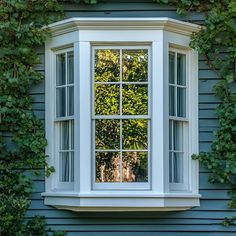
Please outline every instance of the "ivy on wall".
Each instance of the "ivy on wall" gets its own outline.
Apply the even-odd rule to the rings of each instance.
[[[44,219],[36,217],[28,221],[24,221],[25,214],[30,204],[29,197],[32,191],[32,181],[28,169],[36,171],[45,167],[49,175],[53,169],[46,164],[44,150],[47,144],[44,135],[44,129],[41,123],[32,112],[32,101],[29,95],[30,87],[43,79],[43,75],[35,70],[34,65],[40,62],[35,48],[43,44],[48,32],[42,29],[43,26],[57,20],[62,13],[62,8],[59,2],[66,1],[48,0],[0,0],[0,7],[0,200],[0,235],[43,235],[47,235]],[[215,93],[222,99],[217,108],[217,112],[219,119],[219,128],[215,133],[211,151],[193,157],[199,159],[202,164],[211,171],[210,182],[231,185],[232,200],[229,206],[236,207],[236,100],[231,88],[236,81],[235,63],[236,53],[236,0],[154,0],[154,2],[168,4],[176,6],[179,13],[186,14],[191,11],[196,11],[204,14],[205,18],[204,28],[198,33],[193,35],[191,45],[206,57],[208,65],[216,72],[219,78],[219,82],[214,89]],[[97,0],[74,0],[74,2],[97,3]],[[225,220],[225,225],[234,224],[234,218]],[[56,231],[54,235],[64,235]]]
[[[32,190],[32,182],[29,176],[32,175],[27,169],[35,170],[46,167],[49,173],[50,169],[45,162],[45,148],[47,144],[44,135],[44,128],[40,121],[32,112],[32,100],[29,95],[30,87],[43,79],[43,75],[35,70],[35,66],[39,61],[35,48],[40,45],[44,44],[45,38],[48,34],[46,30],[41,30],[42,26],[46,25],[51,22],[57,20],[62,9],[56,0],[0,0],[0,114],[1,118],[0,123],[0,208],[0,235],[46,235],[44,220],[38,217],[23,224],[26,212],[30,204],[29,197]]]

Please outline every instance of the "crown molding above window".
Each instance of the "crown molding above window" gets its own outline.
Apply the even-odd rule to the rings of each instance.
[[[120,29],[125,30],[123,29],[132,30],[132,29],[139,30],[165,30],[170,32],[177,33],[183,35],[190,36],[194,32],[198,32],[202,27],[198,25],[173,19],[167,17],[145,18],[84,18],[78,17],[64,20],[51,24],[45,28],[49,29],[53,36],[61,35],[81,29],[86,30],[86,29],[91,30],[102,30],[107,29],[105,30],[113,29],[111,30],[117,29],[116,30]]]

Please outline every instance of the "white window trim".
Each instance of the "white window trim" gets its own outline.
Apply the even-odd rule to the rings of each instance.
[[[95,148],[96,147],[92,146],[92,190],[114,190],[118,191],[123,190],[150,190],[151,188],[151,152],[149,143],[151,139],[150,134],[151,112],[151,81],[150,77],[151,65],[151,45],[147,44],[132,46],[117,46],[119,45],[114,46],[114,42],[111,46],[106,46],[108,45],[102,46],[92,46],[91,51],[92,49],[92,58],[91,56],[92,62],[91,61],[92,67],[92,77],[91,82],[93,87],[94,83],[94,50],[99,49],[147,49],[148,51],[148,81],[144,83],[148,85],[148,114],[146,115],[141,116],[139,115],[135,115],[133,119],[139,118],[143,118],[148,120],[148,151],[147,149],[148,155],[148,182],[139,183],[133,182],[135,183],[96,183],[93,181],[95,178],[95,155],[94,157],[95,152]],[[92,110],[94,106],[94,90],[92,87]],[[93,126],[92,131],[93,129],[92,139],[92,143],[94,143],[95,137],[95,130]],[[125,118],[126,117],[132,119],[130,115],[127,116],[123,115],[117,115],[116,117],[121,117]],[[92,115],[92,120],[96,119],[94,118],[96,117],[100,117],[93,114]],[[113,115],[109,117],[112,119],[116,118]],[[125,82],[118,82],[119,84],[123,83]],[[120,103],[120,110],[122,106]],[[130,82],[126,83],[130,84]]]
[[[48,146],[46,150],[49,165],[55,166],[55,155],[53,139],[54,129],[53,123],[54,119],[53,109],[55,101],[52,96],[52,92],[55,86],[53,80],[55,73],[53,65],[55,54],[58,50],[74,48],[74,94],[75,160],[74,182],[73,186],[66,190],[58,187],[56,182],[57,172],[46,178],[46,192],[41,194],[45,197],[45,205],[53,205],[61,209],[67,209],[77,211],[146,211],[159,210],[163,211],[178,210],[184,210],[199,205],[198,180],[198,162],[191,159],[191,155],[198,152],[198,67],[198,55],[196,51],[189,49],[190,36],[192,32],[196,32],[201,28],[197,25],[166,18],[73,18],[52,24],[48,27],[52,33],[52,38],[48,39],[45,46],[46,82],[46,137],[48,141]],[[154,123],[156,128],[152,129],[151,150],[152,157],[151,164],[151,189],[143,190],[119,190],[115,191],[92,189],[92,180],[91,111],[91,45],[139,45],[147,44],[151,45],[152,56],[151,60],[152,94],[150,100],[152,100],[152,107],[158,107],[157,112],[151,112],[152,118],[152,128]],[[189,62],[189,87],[188,94],[192,94],[187,100],[189,104],[189,137],[189,161],[188,188],[180,189],[170,188],[168,168],[169,136],[168,128],[169,120],[168,100],[168,57],[169,48],[188,50]],[[83,101],[89,101],[85,107]]]
[[[183,178],[184,183],[170,183],[170,192],[173,191],[188,191],[189,189],[189,168],[188,166],[190,153],[189,152],[189,144],[190,140],[189,131],[189,118],[191,111],[190,107],[189,106],[189,100],[190,96],[189,91],[189,83],[190,73],[189,75],[190,69],[190,58],[189,51],[191,50],[181,49],[177,48],[173,46],[169,46],[169,51],[171,52],[178,53],[186,55],[186,87],[185,85],[186,91],[186,117],[182,117],[174,116],[170,116],[169,114],[169,120],[176,121],[182,121],[183,123],[183,149],[184,147],[183,153],[184,151],[183,160],[183,173],[184,171]],[[177,58],[175,58],[175,77],[177,77]],[[176,99],[175,109],[177,109],[177,93],[175,93]],[[177,86],[176,81],[177,78],[175,78],[175,83],[172,85]],[[172,139],[174,138],[173,135],[173,129],[172,132]],[[169,73],[169,69],[168,67],[168,71]],[[169,75],[168,73],[168,77],[169,79]],[[170,85],[169,81],[168,84]]]
[[[57,117],[56,115],[56,88],[59,86],[56,86],[56,78],[55,74],[56,70],[56,56],[60,54],[71,52],[73,51],[73,47],[68,47],[68,48],[57,50],[55,53],[53,62],[53,66],[52,70],[54,71],[52,80],[53,80],[54,89],[55,90],[51,91],[53,103],[55,104],[51,109],[53,110],[54,122],[54,139],[53,137],[54,145],[54,154],[56,158],[54,158],[54,166],[56,170],[59,170],[59,152],[57,151],[59,147],[59,128],[57,127],[56,129],[56,125],[58,126],[60,121],[65,121],[74,120],[74,115],[70,116]],[[73,189],[74,185],[74,182],[67,182],[67,183],[59,181],[60,177],[58,173],[55,179],[55,189],[60,189],[67,190]],[[66,61],[66,66],[65,64],[66,72],[66,79],[68,75],[67,70],[67,58]],[[68,99],[67,94],[67,88],[66,91],[66,104]],[[62,85],[66,87],[69,85],[68,84],[64,85]],[[74,83],[69,86],[73,85],[74,88]],[[66,113],[68,112],[67,110]]]

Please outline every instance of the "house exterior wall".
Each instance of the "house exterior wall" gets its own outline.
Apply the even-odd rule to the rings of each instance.
[[[66,231],[68,236],[78,235],[83,236],[90,236],[94,235],[99,236],[113,235],[132,236],[130,235],[141,236],[151,235],[170,236],[191,236],[212,235],[216,236],[231,235],[236,235],[236,227],[231,227],[227,228],[221,225],[222,220],[226,217],[236,216],[236,212],[228,208],[227,205],[229,198],[227,186],[219,185],[211,185],[208,181],[209,172],[204,169],[200,169],[199,177],[200,181],[201,206],[186,211],[178,212],[146,212],[86,213],[58,210],[52,207],[44,205],[41,194],[45,189],[45,184],[43,176],[35,178],[35,190],[31,197],[32,201],[26,217],[29,218],[35,215],[45,216],[49,227],[54,230],[59,230]],[[174,8],[169,6],[161,6],[152,2],[152,0],[147,1],[143,0],[137,1],[121,1],[116,0],[109,3],[100,3],[96,5],[75,5],[69,4],[65,5],[66,18],[75,17],[135,17],[169,17],[182,20],[189,20],[194,23],[203,23],[203,15],[193,12],[187,17],[180,17],[176,12]],[[217,83],[218,79],[216,74],[209,68],[200,54],[199,61],[199,144],[200,151],[209,151],[213,136],[213,131],[217,129],[218,123],[217,118],[214,110],[219,102],[212,91],[212,87]],[[44,94],[45,88],[45,83],[44,82],[32,88],[31,93],[33,100],[33,108],[36,115],[44,122],[45,118],[45,98]],[[38,48],[38,52],[41,58],[42,63],[37,65],[36,69],[44,73],[44,48]]]

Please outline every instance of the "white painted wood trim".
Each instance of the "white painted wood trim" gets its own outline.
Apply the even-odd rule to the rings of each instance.
[[[53,79],[54,69],[53,58],[58,50],[63,50],[70,47],[74,47],[74,55],[75,65],[74,69],[75,107],[75,178],[74,189],[59,189],[57,185],[57,173],[53,173],[46,181],[46,193],[41,194],[45,197],[45,204],[53,205],[61,209],[81,211],[133,211],[146,210],[150,211],[169,210],[185,210],[199,205],[198,182],[198,162],[193,160],[189,157],[189,187],[180,191],[170,192],[168,178],[168,165],[167,161],[168,153],[168,105],[168,73],[167,69],[169,45],[179,50],[187,50],[190,56],[189,60],[190,66],[189,73],[191,83],[189,85],[189,103],[191,108],[189,112],[189,154],[198,153],[198,85],[197,78],[198,70],[197,65],[198,61],[197,52],[190,50],[189,45],[190,40],[189,35],[193,32],[200,30],[200,26],[167,18],[72,18],[49,25],[53,37],[48,39],[46,43],[46,118],[46,135],[49,144],[46,150],[49,165],[56,165],[54,145],[54,103],[53,94],[55,83]],[[115,190],[109,189],[95,190],[91,187],[93,178],[92,171],[91,121],[92,117],[91,110],[91,49],[93,45],[100,46],[130,46],[151,45],[151,84],[152,88],[151,95],[152,106],[151,113],[148,118],[152,118],[151,139],[152,144],[151,157],[151,189],[136,190],[132,189]]]
[[[166,17],[139,18],[102,18],[93,17],[95,18],[85,17],[76,17],[61,21],[51,24],[47,27],[51,32],[53,36],[58,35],[64,34],[75,31],[81,29],[87,29],[91,30],[98,29],[102,30],[105,29],[123,29],[121,30],[128,29],[130,30],[135,29],[145,29],[164,30],[181,34],[189,36],[193,32],[197,32],[202,28],[198,25],[194,24],[173,19]]]

